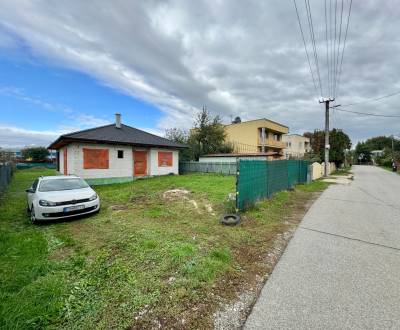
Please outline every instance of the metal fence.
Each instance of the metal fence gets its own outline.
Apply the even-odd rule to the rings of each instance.
[[[232,175],[236,174],[237,170],[237,162],[204,162],[188,161],[184,161],[179,163],[179,172],[182,174],[194,172],[211,173],[216,173]]]
[[[56,164],[52,163],[47,163],[43,162],[45,163],[17,163],[16,165],[17,169],[28,169],[38,167],[53,169],[57,168],[56,167]]]
[[[242,210],[253,204],[258,200],[271,197],[275,193],[279,191],[288,189],[299,183],[306,183],[308,175],[308,162],[303,160],[277,160],[273,161],[253,160],[239,160],[236,185],[236,206],[237,210]]]
[[[6,189],[11,180],[13,169],[13,165],[10,161],[9,163],[0,163],[0,194],[2,194]]]

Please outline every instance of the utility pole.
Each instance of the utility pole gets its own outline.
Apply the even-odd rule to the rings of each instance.
[[[329,142],[329,111],[330,105],[329,107],[330,102],[334,101],[334,99],[330,98],[319,101],[319,103],[325,103],[325,144],[324,165],[324,177],[327,177],[329,174],[329,151],[330,147]]]
[[[391,135],[392,141],[392,162],[396,161],[394,159],[394,135],[393,134]]]

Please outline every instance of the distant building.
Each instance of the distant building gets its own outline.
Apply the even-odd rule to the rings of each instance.
[[[265,118],[247,121],[241,121],[240,118],[235,118],[234,122],[225,126],[226,137],[226,141],[233,146],[235,155],[240,154],[249,154],[259,153],[267,155],[268,159],[280,159],[284,158],[284,151],[285,145],[282,139],[282,135],[288,133],[289,129],[287,126],[278,123]]]
[[[285,158],[303,158],[305,154],[311,151],[310,138],[308,138],[298,134],[285,134],[287,135],[283,135],[282,140],[285,144],[285,151],[284,149]]]
[[[383,156],[384,152],[383,150],[374,150],[372,151],[371,152],[371,156],[372,158],[376,158],[382,156]]]
[[[202,163],[230,163],[235,162],[240,159],[244,159],[249,160],[247,159],[256,160],[268,160],[275,156],[274,152],[268,152],[266,153],[236,153],[216,154],[204,155],[199,157],[199,162]]]

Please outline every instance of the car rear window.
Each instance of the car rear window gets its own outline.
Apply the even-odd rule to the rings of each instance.
[[[56,191],[69,190],[76,189],[80,189],[89,187],[89,185],[83,180],[79,178],[67,178],[65,179],[64,179],[42,180],[39,187],[39,191],[41,192]]]

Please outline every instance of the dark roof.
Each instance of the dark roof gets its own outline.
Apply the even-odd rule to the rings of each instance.
[[[186,145],[174,142],[169,140],[129,126],[121,124],[121,128],[117,128],[114,124],[84,130],[62,135],[47,148],[50,149],[58,149],[72,142],[102,143],[107,144],[116,144],[137,146],[156,147],[161,147],[175,149],[187,148]]]

